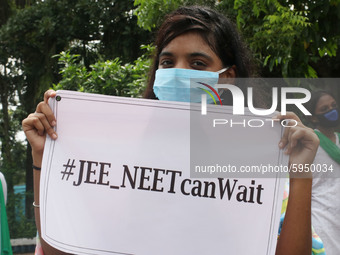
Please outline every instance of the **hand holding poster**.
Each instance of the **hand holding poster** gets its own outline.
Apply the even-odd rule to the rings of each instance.
[[[227,173],[227,162],[234,170],[250,164],[265,165],[285,165],[286,161],[277,145],[283,128],[277,123],[260,129],[252,128],[220,128],[215,130],[214,136],[208,137],[207,132],[214,118],[226,118],[233,113],[229,107],[209,106],[207,118],[192,118],[201,112],[187,103],[164,102],[149,100],[122,98],[63,91],[59,91],[57,97],[50,102],[57,119],[56,130],[59,136],[55,141],[47,139],[45,147],[41,180],[40,208],[43,239],[58,249],[74,254],[170,254],[274,254],[275,250],[283,190],[283,179],[276,176],[272,178],[256,178],[250,175],[245,177],[234,172]],[[211,164],[226,170],[216,175],[196,167]],[[244,115],[245,121],[251,119],[253,115]],[[204,148],[199,155],[198,147]],[[217,137],[222,147],[215,142]]]

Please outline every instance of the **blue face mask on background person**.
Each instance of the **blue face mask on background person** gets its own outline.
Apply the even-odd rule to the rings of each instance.
[[[319,124],[320,126],[325,127],[334,127],[338,126],[340,121],[339,116],[339,112],[338,108],[335,108],[325,113],[316,115],[317,119],[318,117]]]
[[[164,69],[158,69],[156,72],[153,90],[156,96],[160,100],[168,101],[189,102],[197,103],[201,102],[201,95],[207,92],[203,90],[209,91],[211,95],[213,95],[214,99],[208,94],[207,97],[207,103],[214,103],[214,100],[215,99],[218,103],[218,98],[211,89],[201,83],[209,85],[217,91],[216,86],[219,78],[219,74],[224,72],[230,68],[224,68],[217,72],[195,70],[191,69],[171,68],[166,68]],[[196,79],[192,81],[192,85],[190,81],[192,79]]]

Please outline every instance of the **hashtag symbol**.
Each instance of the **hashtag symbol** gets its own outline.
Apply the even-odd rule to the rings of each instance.
[[[72,171],[72,169],[76,167],[74,163],[75,162],[74,158],[71,165],[70,163],[71,159],[68,159],[68,160],[67,164],[64,164],[63,166],[65,169],[65,171],[61,171],[62,175],[63,173],[62,179],[63,181],[66,174],[66,181],[68,181],[69,177],[69,176],[75,174]]]

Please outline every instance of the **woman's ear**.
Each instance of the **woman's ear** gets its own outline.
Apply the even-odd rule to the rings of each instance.
[[[236,78],[236,66],[234,65],[230,67],[224,72],[220,75],[220,78]]]
[[[220,83],[235,84],[236,73],[236,69],[237,69],[235,65],[234,65],[230,67],[226,70],[226,71],[220,74],[220,79],[222,79],[223,80],[219,80],[219,84]]]
[[[226,77],[224,78],[236,78],[236,67],[237,66],[233,65],[226,71],[225,70]]]

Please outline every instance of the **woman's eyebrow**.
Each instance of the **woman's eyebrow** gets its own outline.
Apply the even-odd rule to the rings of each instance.
[[[171,57],[175,55],[173,53],[164,51],[165,52],[161,52],[159,55],[159,59],[160,58],[163,56],[167,56]]]
[[[189,57],[203,57],[209,60],[209,61],[213,61],[213,58],[209,55],[205,53],[201,52],[193,52],[188,54]],[[175,55],[171,52],[164,51],[159,54],[159,58],[163,57],[164,56],[172,57]]]
[[[213,61],[213,58],[209,55],[205,53],[201,52],[194,52],[189,54],[191,58],[192,57],[203,57],[209,60],[209,61]]]

